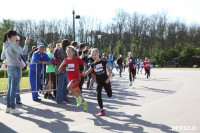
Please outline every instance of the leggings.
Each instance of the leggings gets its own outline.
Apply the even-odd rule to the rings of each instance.
[[[97,99],[100,109],[103,109],[103,103],[101,94],[102,90],[102,88],[103,86],[106,92],[108,97],[112,97],[112,91],[110,83],[110,81],[107,85],[104,81],[104,83],[100,83],[99,85],[99,82],[96,89],[97,95]]]
[[[147,73],[147,78],[150,77],[150,70],[146,70],[145,68],[146,75]]]
[[[134,81],[134,79],[136,75],[136,69],[129,69],[129,75],[130,83],[133,79]]]
[[[79,88],[82,94],[82,89],[84,82],[84,77],[81,77],[81,80],[79,84]]]

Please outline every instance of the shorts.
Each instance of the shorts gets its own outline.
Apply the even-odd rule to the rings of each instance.
[[[47,73],[47,80],[50,81],[54,81],[55,77],[55,72],[49,72],[51,73]]]
[[[79,86],[80,81],[81,83],[81,75],[79,73],[79,76],[74,78],[75,79],[73,79],[68,82],[71,82],[75,85],[71,88],[78,88]]]

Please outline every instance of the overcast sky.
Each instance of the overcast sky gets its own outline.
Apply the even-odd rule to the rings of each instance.
[[[141,14],[152,15],[150,14],[160,13],[163,11],[167,11],[168,17],[173,20],[177,18],[184,22],[188,24],[192,23],[196,23],[200,24],[200,0],[97,0],[41,0],[0,0],[0,20],[4,18],[9,18],[17,20],[20,19],[33,19],[38,20],[55,18],[62,19],[66,17],[72,17],[72,10],[74,9],[78,15],[89,17],[97,18],[107,22],[111,21],[115,14],[116,8],[121,8],[131,14],[134,12]]]

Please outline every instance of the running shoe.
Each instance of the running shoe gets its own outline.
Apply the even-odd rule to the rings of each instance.
[[[132,86],[132,82],[130,82],[129,86]]]
[[[6,113],[10,113],[11,110],[12,109],[7,107],[6,109]]]
[[[76,99],[77,105],[78,106],[80,106],[82,102],[82,98],[80,96]]]
[[[24,113],[23,112],[16,109],[12,109],[11,108],[10,113],[15,115],[20,114]]]
[[[84,111],[87,111],[88,109],[86,100],[83,104]]]
[[[105,115],[105,110],[101,110],[99,114],[98,115],[98,116],[102,116]]]

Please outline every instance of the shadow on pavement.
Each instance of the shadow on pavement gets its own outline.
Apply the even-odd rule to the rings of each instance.
[[[149,91],[158,92],[163,93],[172,94],[176,92],[176,91],[167,90],[161,89],[152,88],[144,86],[140,86],[142,87],[138,89],[143,89]]]
[[[65,117],[66,116],[58,112],[54,112],[48,109],[41,109],[32,107],[30,106],[24,105],[20,108],[27,111],[27,114],[30,114],[34,116],[34,117],[22,115],[17,116],[17,117],[33,122],[39,126],[40,128],[45,129],[51,132],[68,132],[69,130],[69,128],[66,122],[73,122],[73,120]],[[49,120],[49,121],[43,121],[37,118],[34,118],[35,116],[42,117]],[[82,133],[80,132],[74,132],[77,133]],[[51,122],[53,120],[55,121]],[[53,119],[57,119],[55,120]]]
[[[9,127],[0,122],[0,132],[3,133],[18,133]]]
[[[140,114],[136,114],[132,116],[130,115],[126,115],[122,112],[109,112],[111,111],[105,113],[109,115],[107,115],[102,117],[98,117],[98,116],[94,114],[92,115],[96,118],[91,120],[93,120],[95,125],[98,126],[102,127],[102,128],[107,130],[111,132],[123,132],[130,131],[136,133],[146,133],[143,127],[153,128],[154,131],[156,129],[166,133],[179,133],[175,131],[170,130],[172,129],[172,128],[166,125],[161,124],[157,124],[144,120],[141,119],[141,115]],[[105,119],[107,119],[107,118],[111,119],[115,119],[111,121],[116,121],[115,123],[113,122],[112,123]],[[121,123],[126,123],[124,124],[119,124]]]

